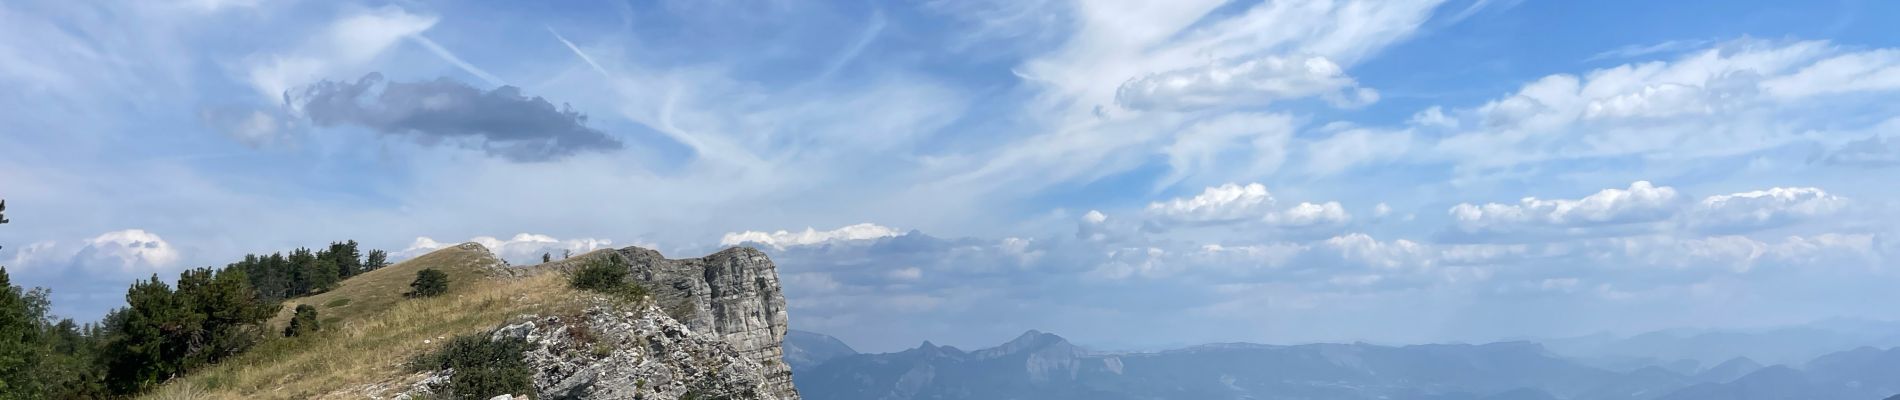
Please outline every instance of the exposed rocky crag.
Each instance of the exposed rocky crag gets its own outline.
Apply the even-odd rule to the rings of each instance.
[[[589,308],[582,316],[530,316],[494,332],[496,340],[506,336],[526,338],[536,346],[526,357],[535,371],[535,386],[540,398],[635,398],[674,399],[691,392],[695,398],[746,398],[792,400],[799,398],[782,346],[788,328],[785,301],[780,289],[775,264],[760,250],[742,247],[730,248],[701,258],[668,259],[652,249],[629,247],[617,250],[604,250],[527,268],[500,267],[505,275],[520,276],[571,270],[588,263],[607,262],[628,268],[631,277],[649,290],[649,301],[632,310],[606,305]]]
[[[523,356],[535,370],[534,384],[539,398],[644,399],[796,399],[796,394],[786,398],[768,387],[768,376],[761,364],[743,356],[724,340],[693,330],[665,315],[655,306],[639,311],[626,311],[603,307],[590,308],[579,318],[545,317],[506,326],[496,331],[493,338],[515,337],[525,339],[535,346]]]
[[[763,252],[749,247],[733,247],[701,258],[681,259],[666,259],[657,251],[636,247],[628,247],[615,251],[618,261],[628,264],[634,277],[649,288],[655,301],[671,316],[695,331],[713,335],[732,345],[743,357],[761,363],[766,380],[765,388],[768,393],[782,399],[797,399],[798,395],[792,381],[790,368],[783,360],[782,344],[788,328],[785,300],[781,291],[775,265]]]

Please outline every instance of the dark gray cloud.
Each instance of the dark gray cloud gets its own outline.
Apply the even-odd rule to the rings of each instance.
[[[286,105],[301,110],[316,126],[325,127],[344,125],[362,126],[385,134],[414,136],[420,142],[430,144],[448,142],[480,147],[491,155],[522,162],[545,161],[563,158],[584,151],[607,151],[620,149],[623,145],[618,139],[585,125],[587,117],[564,104],[558,108],[544,98],[524,96],[518,87],[506,86],[486,91],[447,78],[418,82],[386,82],[380,73],[372,73],[354,82],[322,81],[285,95]]]

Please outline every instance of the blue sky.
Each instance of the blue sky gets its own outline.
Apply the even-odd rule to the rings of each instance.
[[[52,287],[57,313],[92,320],[118,304],[132,279],[347,238],[409,257],[446,244],[480,240],[516,263],[550,252],[642,245],[684,258],[747,242],[778,259],[796,328],[833,334],[862,349],[888,351],[928,340],[965,347],[998,343],[1032,327],[1100,347],[1137,348],[1216,341],[1468,341],[1689,327],[1748,328],[1839,317],[1896,319],[1900,184],[1900,36],[1890,32],[1900,4],[1870,1],[1300,1],[512,2],[191,0],[108,4],[33,0],[0,4],[0,187],[14,222],[0,228],[0,262],[23,285]]]

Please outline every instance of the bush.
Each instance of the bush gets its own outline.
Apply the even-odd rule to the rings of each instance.
[[[316,307],[306,304],[300,304],[295,308],[293,316],[283,333],[287,337],[303,336],[321,330],[321,325],[318,316]]]
[[[436,269],[430,268],[417,271],[417,278],[411,283],[412,290],[408,295],[412,297],[432,297],[445,293],[448,288],[448,278],[446,273]]]
[[[522,338],[511,338],[490,341],[488,335],[481,333],[458,336],[445,343],[443,347],[435,352],[424,355],[415,361],[415,368],[420,371],[437,371],[453,369],[447,389],[443,394],[452,399],[486,399],[499,394],[516,394],[532,392],[532,373],[522,355],[531,345]]]
[[[607,260],[592,260],[585,263],[570,276],[570,284],[573,288],[607,294],[626,299],[636,300],[645,296],[647,292],[644,287],[632,281],[628,268],[617,263]]]

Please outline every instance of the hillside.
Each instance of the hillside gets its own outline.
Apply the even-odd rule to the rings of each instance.
[[[478,244],[463,243],[348,279],[329,292],[287,301],[269,329],[280,330],[298,303],[316,306],[324,329],[308,337],[271,339],[227,362],[172,380],[144,397],[155,399],[200,399],[409,398],[440,389],[455,373],[454,369],[416,372],[409,362],[459,336],[475,334],[496,342],[518,338],[531,346],[522,354],[532,372],[532,389],[543,397],[618,398],[637,393],[645,398],[716,397],[778,399],[798,399],[778,354],[784,331],[783,299],[777,295],[775,267],[755,249],[730,249],[700,259],[667,260],[651,250],[635,248],[600,251],[545,265],[512,268]],[[642,286],[659,288],[650,296],[633,299],[613,298],[570,288],[567,274],[577,262],[605,261]],[[404,297],[417,272],[426,268],[442,269],[451,279],[446,294],[429,298]],[[749,298],[735,298],[730,283],[714,278],[726,273],[747,283],[770,282],[770,288],[756,287]],[[752,309],[748,316],[710,311]],[[705,296],[713,292],[727,294],[716,299]]]
[[[289,300],[271,326],[280,329],[297,304],[314,304],[326,328],[313,337],[270,340],[226,363],[175,380],[145,396],[154,399],[329,398],[391,397],[422,376],[407,372],[402,364],[441,340],[458,335],[489,330],[518,315],[573,313],[583,308],[582,298],[554,273],[519,279],[497,279],[488,270],[505,264],[482,247],[472,243],[449,247],[346,280],[335,289],[321,294]],[[403,297],[417,270],[436,268],[450,275],[450,289],[444,296],[410,300]]]

